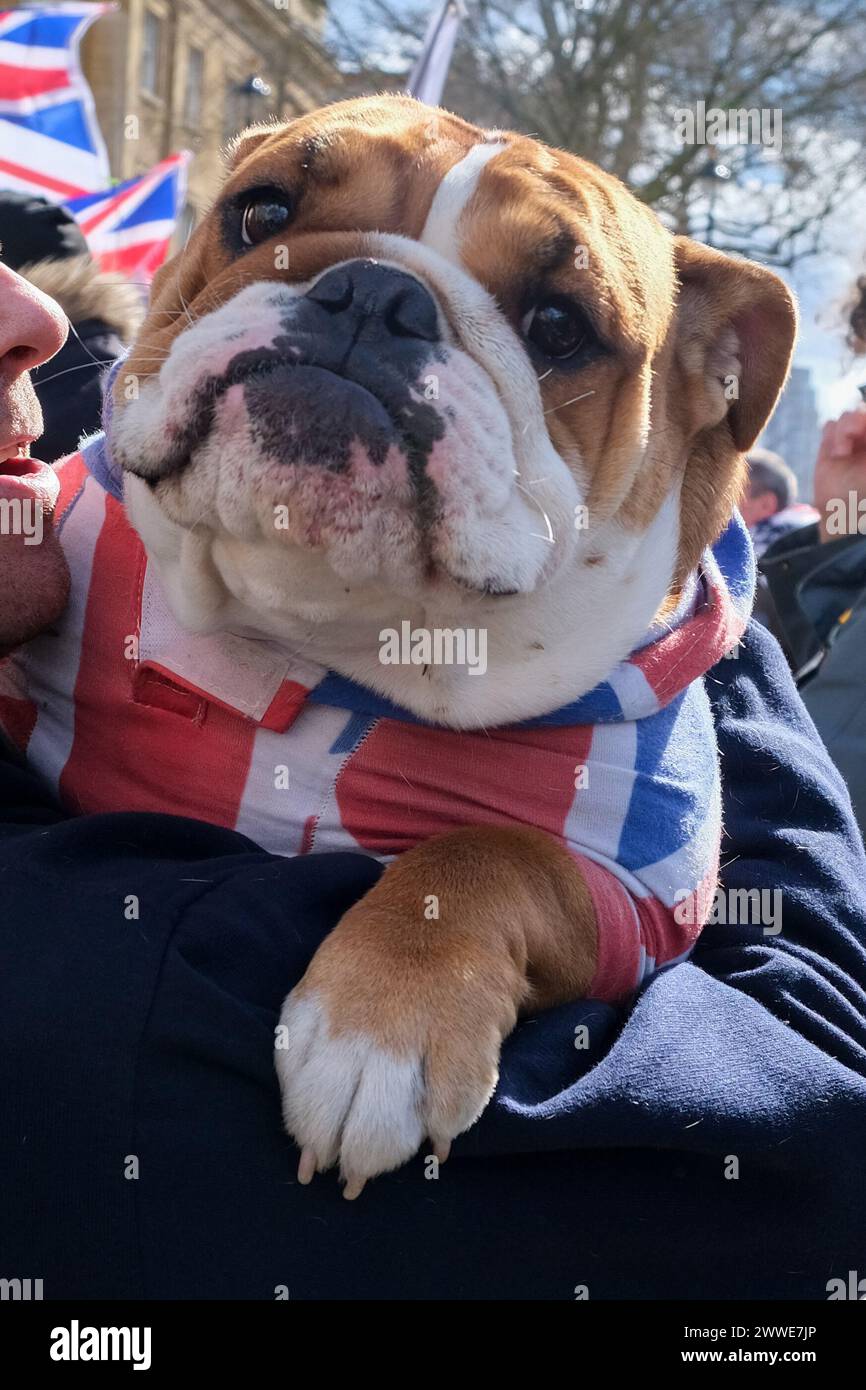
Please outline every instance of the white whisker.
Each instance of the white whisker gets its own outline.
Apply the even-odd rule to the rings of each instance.
[[[41,387],[63,376],[72,372],[84,369],[90,370],[95,366],[100,367],[109,366],[114,362],[113,358],[102,360],[94,358],[92,361],[80,364],[54,373],[50,376],[42,378],[38,377],[36,381],[36,385]]]
[[[547,513],[538,501],[522,484],[518,483],[517,486],[520,491],[525,493],[539,509],[547,526],[548,533],[545,537],[539,533],[530,533],[533,537],[545,540],[550,543],[554,543],[555,539],[551,522]]]
[[[568,400],[544,412],[545,416],[569,405],[591,396],[595,394],[595,391],[589,391]]]

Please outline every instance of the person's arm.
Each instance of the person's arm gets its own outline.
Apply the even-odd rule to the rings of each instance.
[[[458,1146],[485,1153],[655,1142],[678,1149],[704,1151],[707,1143],[723,1142],[763,1163],[769,1135],[777,1132],[787,1145],[772,1161],[793,1165],[818,1162],[824,1146],[853,1142],[856,1113],[860,1145],[866,1143],[866,859],[846,788],[807,716],[777,642],[754,622],[734,658],[721,661],[707,677],[721,757],[725,833],[718,918],[704,927],[691,960],[662,972],[649,982],[626,1017],[596,1000],[567,1005],[521,1023],[505,1045],[500,1085],[491,1107]]]
[[[729,903],[735,891],[762,889],[769,912],[777,907],[776,921],[754,928],[733,924],[706,928],[694,957],[701,967],[737,990],[749,994],[815,1046],[866,1073],[866,857],[845,784],[813,726],[775,641],[756,624],[751,624],[737,659],[719,662],[708,680],[721,754],[725,834],[721,880]]]
[[[0,1092],[6,1141],[4,1253],[8,1267],[44,1273],[46,1297],[270,1298],[283,1286],[296,1298],[572,1298],[578,1285],[595,1298],[826,1297],[826,1280],[853,1267],[866,1238],[860,1193],[866,1137],[866,871],[843,788],[804,713],[779,652],[768,635],[753,630],[736,660],[723,661],[710,676],[727,799],[724,885],[782,889],[782,932],[766,937],[759,926],[707,926],[693,960],[655,975],[629,1012],[589,999],[523,1020],[504,1048],[497,1096],[439,1173],[428,1155],[375,1182],[356,1205],[342,1202],[332,1173],[303,1188],[293,1180],[298,1155],[281,1131],[273,1052],[281,999],[296,984],[324,936],[376,881],[382,867],[362,855],[269,856],[235,833],[175,817],[138,814],[77,817],[0,842]]]

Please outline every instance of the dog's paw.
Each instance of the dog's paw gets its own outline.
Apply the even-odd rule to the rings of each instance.
[[[276,1054],[286,1129],[301,1149],[299,1180],[307,1183],[316,1172],[339,1164],[346,1198],[356,1196],[368,1178],[401,1165],[417,1151],[426,1134],[424,1063],[419,1053],[400,1056],[380,1046],[368,1034],[352,1032],[335,1033],[327,1003],[317,993],[294,993],[286,1000],[280,1020],[285,1030]]]
[[[507,969],[456,942],[408,952],[397,949],[392,922],[377,923],[377,913],[363,911],[363,903],[349,914],[321,947],[302,982],[284,1002],[275,1052],[286,1129],[301,1149],[298,1180],[309,1183],[315,1173],[339,1164],[346,1198],[357,1197],[368,1179],[402,1165],[416,1153],[426,1136],[439,1160],[446,1159],[452,1138],[472,1126],[485,1108],[496,1086],[501,1039],[513,1026],[517,1013]]]

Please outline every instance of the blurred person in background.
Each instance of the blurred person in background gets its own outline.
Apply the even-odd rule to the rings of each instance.
[[[799,502],[797,478],[779,454],[757,446],[747,455],[748,477],[740,509],[753,540],[756,556],[760,557],[767,549],[784,535],[818,520],[817,512],[807,504]]]
[[[798,683],[802,698],[838,768],[846,778],[861,831],[866,836],[866,406],[860,406],[825,425],[815,469],[814,494],[816,521],[776,540],[758,560],[767,587],[760,600],[768,610],[757,614],[780,640]],[[849,342],[856,352],[866,353],[866,277],[861,277],[850,317]]]
[[[39,451],[49,463],[76,450],[81,437],[101,427],[102,380],[110,364],[125,351],[143,318],[144,306],[136,287],[119,274],[101,272],[89,252],[84,236],[71,212],[34,195],[0,190],[0,261],[58,303],[71,324],[66,344],[54,358],[31,374],[45,423]]]

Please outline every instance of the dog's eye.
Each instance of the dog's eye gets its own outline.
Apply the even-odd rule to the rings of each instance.
[[[249,197],[242,207],[240,234],[243,245],[249,247],[259,245],[275,236],[284,229],[290,220],[291,212],[286,202],[280,200],[276,193],[268,192],[259,192]]]
[[[552,297],[535,304],[524,317],[521,326],[524,336],[547,358],[561,360],[577,355],[580,351],[596,345],[597,339],[586,317],[579,307],[563,297]]]

